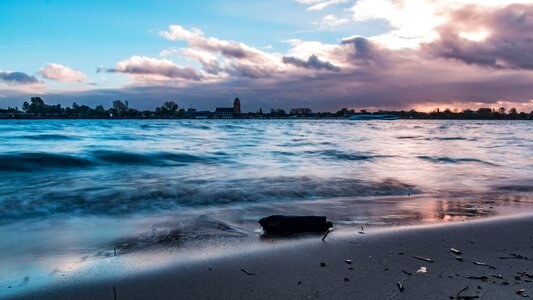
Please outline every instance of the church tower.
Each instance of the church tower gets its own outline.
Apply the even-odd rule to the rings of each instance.
[[[240,114],[241,112],[241,107],[239,98],[236,98],[234,101],[233,106],[234,112]]]

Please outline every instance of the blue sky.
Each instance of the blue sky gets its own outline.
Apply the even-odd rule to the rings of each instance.
[[[499,14],[531,14],[532,0],[463,0],[447,1],[413,0],[285,0],[259,1],[222,0],[180,1],[161,0],[99,1],[35,0],[0,0],[0,107],[15,104],[32,95],[40,95],[67,104],[75,100],[91,104],[107,104],[114,98],[126,98],[140,107],[152,107],[169,97],[208,108],[241,93],[249,98],[249,109],[268,106],[308,105],[318,109],[333,110],[339,106],[366,108],[428,107],[440,104],[459,107],[481,105],[518,105],[529,109],[533,92],[520,82],[510,81],[518,75],[530,80],[532,55],[505,53],[498,42],[503,30]],[[504,87],[512,85],[521,87],[520,91],[494,93],[472,92],[476,87],[493,84],[498,81]],[[475,25],[455,18],[454,14],[469,9],[477,16]],[[529,24],[511,23],[515,32],[529,29]],[[437,73],[461,79],[442,83]],[[518,44],[524,44],[524,35],[512,34]],[[14,80],[14,72],[24,73],[26,80]],[[446,52],[452,42],[457,44],[457,53]],[[199,90],[212,91],[202,95]],[[456,93],[444,92],[452,88]],[[463,28],[474,28],[471,33]]]
[[[324,12],[310,13],[305,11],[305,6],[296,2],[284,0],[276,0],[263,2],[235,0],[187,1],[165,0],[73,1],[65,0],[0,0],[0,57],[3,57],[1,67],[5,69],[24,71],[30,73],[49,62],[57,62],[79,70],[90,76],[96,76],[96,67],[101,65],[109,66],[123,59],[139,53],[153,57],[157,56],[162,49],[176,46],[176,43],[161,39],[157,32],[165,29],[171,24],[179,24],[185,27],[197,27],[212,36],[224,39],[240,41],[258,48],[272,46],[277,50],[286,50],[289,46],[281,41],[290,39],[319,40],[325,42],[337,43],[341,37],[353,34],[353,28],[344,32],[319,30],[313,23],[319,20]],[[357,33],[363,35],[373,34],[386,27],[385,22],[371,22],[375,24],[363,24],[358,26]]]

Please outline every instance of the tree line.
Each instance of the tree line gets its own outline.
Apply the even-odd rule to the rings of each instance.
[[[181,108],[173,101],[168,101],[153,110],[138,110],[130,107],[127,101],[117,100],[113,101],[111,107],[107,109],[100,104],[93,108],[86,105],[81,105],[74,103],[69,107],[63,107],[59,104],[53,105],[47,104],[39,97],[32,97],[29,102],[25,101],[22,105],[22,112],[17,108],[0,109],[0,117],[5,118],[84,118],[92,119],[137,118],[194,118],[199,116],[212,118],[217,116],[210,112],[199,112],[191,108],[187,109]],[[314,112],[309,108],[294,108],[287,111],[280,108],[272,109],[267,113],[263,113],[262,108],[257,112],[243,113],[238,115],[239,118],[344,118],[358,114],[383,114],[394,115],[404,119],[510,119],[533,120],[533,113],[518,112],[516,108],[508,109],[501,107],[496,109],[490,108],[480,108],[476,110],[467,109],[459,111],[447,109],[441,111],[438,107],[431,112],[419,112],[413,109],[409,111],[385,111],[369,112],[365,110],[356,111],[352,109],[343,108],[335,112]]]

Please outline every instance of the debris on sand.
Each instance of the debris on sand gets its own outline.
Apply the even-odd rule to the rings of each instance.
[[[470,279],[479,280],[485,281],[489,279],[487,276],[468,276],[464,278]]]
[[[468,286],[457,292],[455,297],[451,296],[450,295],[450,299],[459,300],[466,300],[477,299],[480,297],[478,296],[461,296],[463,295],[460,295],[468,289]]]
[[[329,228],[325,233],[323,237],[322,236],[322,241],[325,241],[326,237],[330,234],[329,233],[333,231],[333,228]]]
[[[461,256],[456,256],[455,258],[457,259],[455,260],[462,261],[460,262],[464,261],[463,257]]]
[[[520,295],[523,295],[525,292],[527,290],[523,288],[516,291],[516,293]]]
[[[352,264],[352,260],[348,259],[344,259],[344,262],[347,264]]]
[[[325,216],[293,216],[273,215],[259,220],[259,222],[266,234],[284,234],[308,232],[324,232],[333,227],[333,224],[327,220]]]
[[[473,264],[481,266],[485,266],[490,268],[491,269],[496,269],[496,267],[495,267],[483,262],[478,262],[474,261]]]
[[[417,255],[413,256],[416,260],[417,259],[432,263],[434,262],[432,259],[419,256],[415,256]]]
[[[401,293],[402,292],[406,289],[405,288],[401,282],[397,282],[398,287]]]
[[[463,253],[461,251],[454,248],[450,248],[450,251],[458,255],[460,255]]]
[[[244,269],[241,268],[241,271],[247,275],[250,276],[256,275],[256,273],[252,273],[248,272]]]
[[[321,267],[325,267],[327,265],[323,262],[321,262],[320,265]]]
[[[501,257],[498,259],[519,259],[528,260],[528,258],[523,256],[519,254],[517,254],[511,253],[509,257]]]

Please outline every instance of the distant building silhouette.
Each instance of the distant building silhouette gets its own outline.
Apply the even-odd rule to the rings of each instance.
[[[241,112],[241,104],[239,98],[236,98],[233,103],[233,107],[217,107],[215,111],[215,117],[220,118],[235,118],[240,116]]]
[[[235,113],[240,114],[241,112],[241,106],[239,98],[236,98],[234,101],[233,105],[234,111]]]

